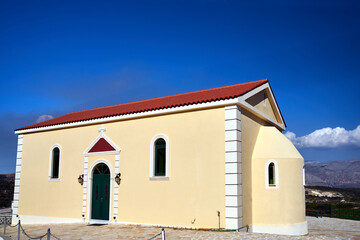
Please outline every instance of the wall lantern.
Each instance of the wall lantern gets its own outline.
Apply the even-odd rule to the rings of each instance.
[[[121,173],[118,173],[115,177],[115,182],[119,185],[121,180],[120,176],[121,178]]]
[[[83,185],[84,179],[84,174],[80,174],[82,175],[79,175],[78,179],[78,183],[82,185]]]

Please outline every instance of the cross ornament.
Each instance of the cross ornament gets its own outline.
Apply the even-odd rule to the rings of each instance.
[[[105,129],[104,125],[101,125],[101,127],[98,131],[99,133],[100,131],[102,135],[105,130],[106,132],[106,127]]]

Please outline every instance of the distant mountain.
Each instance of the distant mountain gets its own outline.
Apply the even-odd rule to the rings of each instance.
[[[340,188],[360,188],[360,159],[352,159],[354,160],[342,161],[318,162],[305,162],[305,178],[307,186],[322,186]]]
[[[6,208],[11,207],[11,202],[13,199],[14,184],[15,178],[15,174],[13,173],[11,174],[0,174],[0,209],[2,208]]]

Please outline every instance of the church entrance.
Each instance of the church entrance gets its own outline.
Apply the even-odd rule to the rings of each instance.
[[[91,219],[102,220],[109,220],[110,186],[110,171],[106,164],[102,163],[98,163],[94,168],[93,173],[92,190]]]

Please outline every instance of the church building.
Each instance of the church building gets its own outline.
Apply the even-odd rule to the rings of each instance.
[[[269,83],[268,79],[163,97],[75,112],[15,130],[18,137],[15,186],[13,208],[13,222],[20,220],[24,224],[75,223],[106,224],[134,224],[199,229],[237,229],[247,225],[251,232],[296,235],[307,234],[307,224],[305,216],[304,170],[304,160],[294,146],[281,132],[287,128]]]

